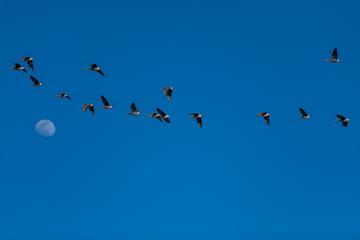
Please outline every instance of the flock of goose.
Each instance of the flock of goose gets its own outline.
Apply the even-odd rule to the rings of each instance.
[[[146,116],[148,117],[155,118],[162,122],[164,121],[170,124],[170,118],[169,120],[170,115],[164,113],[161,109],[157,108],[157,113],[152,113]],[[174,87],[166,87],[158,90],[160,91],[164,91],[164,94],[167,98],[170,103]],[[34,66],[33,64],[34,58],[26,56],[19,59],[19,61],[27,62],[28,65],[32,72],[34,70]],[[202,127],[202,119],[201,119],[204,115],[196,113],[190,113],[191,116],[188,118],[195,118],[201,129]],[[101,99],[104,105],[104,106],[99,109],[110,109],[114,107],[114,105],[109,103],[105,97],[101,94]],[[135,116],[141,114],[143,111],[138,111],[136,107],[134,102],[130,105],[131,112],[126,114]],[[81,105],[81,107],[85,113],[88,109],[95,116],[95,111],[94,104],[88,104]],[[95,71],[104,76],[106,75],[102,72],[102,68],[98,67],[97,64],[91,63],[91,68],[84,69],[87,70]],[[29,73],[25,68],[18,63],[14,63],[15,67],[10,69],[11,70],[22,71]],[[43,83],[38,81],[36,78],[30,75],[30,79],[31,79],[33,83],[28,85],[30,85],[38,87],[43,85]],[[65,93],[59,93],[54,97],[66,98],[71,100],[70,96]]]
[[[155,118],[162,122],[164,121],[170,123],[169,115],[163,112],[161,109],[157,108],[157,113],[152,113],[146,116],[148,117]],[[34,58],[26,56],[19,59],[19,61],[27,62],[28,65],[32,72],[34,68],[33,64]],[[169,102],[171,101],[173,87],[166,87],[158,90],[163,91]],[[196,113],[190,113],[191,116],[188,118],[195,118],[199,126],[202,127],[202,118],[204,115]],[[270,126],[270,118],[271,114],[267,112],[261,112],[255,116],[263,117],[266,123]],[[325,60],[334,63],[341,61],[338,57],[337,49],[336,47],[333,51],[331,59],[327,59]],[[143,112],[138,110],[133,102],[130,107],[131,107],[131,112],[126,114],[135,116],[140,114]],[[96,65],[92,63],[90,68],[84,69],[87,70],[95,71],[104,76],[105,76],[101,68]],[[101,94],[101,99],[104,105],[105,106],[99,109],[109,109],[113,108],[113,104],[109,104],[106,98]],[[81,107],[85,113],[88,109],[94,115],[95,113],[94,104],[86,104]],[[342,122],[343,126],[347,127],[349,119],[343,116],[337,114],[337,121]],[[18,63],[15,63],[15,67],[10,69],[11,70],[23,71],[27,73],[27,70]],[[41,86],[44,84],[38,81],[35,77],[31,76],[30,75],[30,79],[34,82],[28,85],[37,86]],[[299,107],[300,113],[303,115],[298,119],[309,119],[311,116],[307,114],[305,110]],[[70,96],[64,93],[59,93],[54,97],[67,98],[71,100]]]
[[[326,59],[324,60],[329,61],[333,63],[336,63],[341,61],[338,57],[337,48],[334,48],[333,52],[332,53],[332,58],[330,59]],[[269,118],[271,114],[270,114],[266,112],[260,112],[260,113],[255,116],[258,116],[263,117],[267,124],[270,126],[270,118]],[[336,115],[338,119],[334,121],[337,121],[342,122],[343,126],[346,127],[347,127],[349,119],[348,119],[341,115],[337,114]],[[307,114],[305,110],[301,108],[299,108],[299,110],[302,115],[303,116],[297,118],[301,119],[309,119],[311,116]]]

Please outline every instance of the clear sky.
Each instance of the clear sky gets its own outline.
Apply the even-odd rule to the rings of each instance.
[[[360,37],[360,1],[84,1],[21,1],[2,1],[0,11],[1,39],[0,138],[0,239],[8,240],[149,239],[242,239],[257,240],[314,239],[319,240],[360,239],[359,141]],[[8,70],[22,56],[33,56],[35,72],[31,74],[45,84],[34,88],[27,73]],[[57,131],[53,137],[39,136],[34,129],[37,122],[43,119],[53,120]],[[171,116],[171,125],[144,116],[155,111],[157,106]],[[144,113],[135,117],[126,115],[133,100]],[[202,130],[188,114],[192,112],[204,113]],[[105,77],[95,72],[83,71],[90,63],[97,63],[103,70]],[[175,87],[170,104],[159,89],[167,86]],[[254,115],[261,111],[271,112],[271,127],[267,126],[264,120]],[[87,103],[95,104],[95,116],[82,112],[80,106]],[[338,48],[340,63],[326,62],[334,47]],[[100,111],[102,93],[115,108]],[[351,119],[346,129],[337,121],[335,114],[341,114]],[[313,116],[308,120],[298,119],[300,106]],[[68,93],[73,100],[54,98],[58,92]]]

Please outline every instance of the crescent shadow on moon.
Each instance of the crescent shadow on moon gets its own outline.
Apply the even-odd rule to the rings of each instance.
[[[55,126],[52,121],[44,119],[40,121],[36,124],[35,129],[38,134],[42,136],[49,137],[53,136],[55,133]]]

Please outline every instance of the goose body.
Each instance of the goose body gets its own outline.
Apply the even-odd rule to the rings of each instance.
[[[141,114],[141,112],[137,110],[137,109],[134,102],[131,104],[131,108],[132,112],[131,113],[127,113],[127,115],[131,115],[135,116]]]
[[[69,97],[70,96],[64,93],[59,93],[54,97],[67,98],[70,100],[72,99]]]
[[[89,70],[98,72],[99,73],[103,76],[104,76],[104,73],[102,72],[102,68],[100,68],[96,65],[98,64],[95,64],[91,63],[90,66],[91,64],[91,68],[88,68],[84,70]]]
[[[162,122],[162,119],[159,114],[155,113],[150,113],[152,114],[147,115],[147,117],[155,118]]]
[[[324,60],[329,61],[335,63],[340,61],[342,60],[338,59],[337,48],[334,48],[332,55],[332,58],[330,59],[326,59]]]
[[[30,77],[30,78],[33,82],[33,84],[29,84],[29,85],[36,86],[42,86],[43,84],[43,83],[38,81],[35,77],[31,76]]]
[[[196,118],[196,120],[200,128],[202,128],[202,117],[205,116],[197,113],[192,113],[189,115],[193,115],[188,118]]]
[[[30,56],[27,56],[20,58],[19,61],[27,62],[31,70],[34,71],[33,62],[34,58],[28,57]]]
[[[346,127],[347,127],[348,123],[348,122],[351,120],[344,117],[345,116],[339,115],[337,114],[336,116],[340,119],[334,120],[337,121],[342,122],[343,126]]]
[[[157,111],[160,115],[160,116],[165,122],[170,123],[170,118],[169,120],[170,115],[165,114],[163,111],[158,108],[157,107]]]
[[[306,113],[305,110],[304,110],[301,108],[299,108],[300,111],[302,115],[302,117],[297,117],[300,119],[309,119],[311,116]]]
[[[270,121],[269,116],[272,115],[266,112],[260,112],[260,113],[255,116],[258,116],[263,117],[266,122],[268,125],[269,127],[270,125]]]
[[[99,108],[102,109],[109,109],[113,108],[113,104],[110,105],[106,99],[102,94],[101,97],[101,98],[104,105],[104,107]]]
[[[15,67],[10,69],[10,70],[14,70],[19,71],[21,70],[27,73],[28,73],[25,68],[20,65],[21,64],[15,63],[14,62]]]
[[[171,101],[172,94],[172,90],[175,88],[172,87],[166,87],[158,90],[161,91],[163,90],[164,91],[164,95],[167,97],[169,102]]]
[[[86,104],[80,107],[84,109],[83,110],[85,113],[88,108],[93,115],[95,114],[94,108],[94,104]]]

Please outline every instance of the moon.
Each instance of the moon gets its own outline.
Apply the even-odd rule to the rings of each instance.
[[[36,124],[35,129],[38,134],[42,136],[49,137],[53,136],[55,133],[55,126],[52,121],[44,119],[45,120],[41,120]]]

